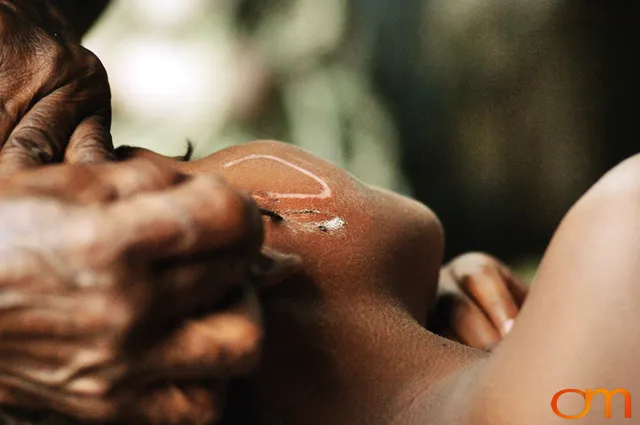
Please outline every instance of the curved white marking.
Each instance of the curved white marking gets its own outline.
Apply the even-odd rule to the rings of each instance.
[[[266,192],[269,197],[274,198],[289,198],[304,199],[308,198],[325,199],[331,197],[332,191],[326,182],[319,177],[307,170],[292,163],[278,157],[270,155],[258,154],[253,154],[228,162],[223,165],[223,168],[228,168],[251,159],[267,159],[279,162],[296,170],[302,173],[316,181],[321,185],[322,191],[317,194],[293,193],[286,193]],[[254,196],[255,198],[262,199],[260,196]]]

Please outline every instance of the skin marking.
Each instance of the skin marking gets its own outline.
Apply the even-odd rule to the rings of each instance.
[[[275,156],[260,154],[253,154],[225,163],[222,168],[228,168],[246,161],[254,159],[266,159],[275,161],[281,163],[294,169],[313,179],[321,185],[322,191],[317,194],[293,193],[285,193],[267,192],[267,197],[279,199],[287,198],[292,199],[326,199],[331,197],[332,191],[326,182],[319,177],[307,170],[290,162]],[[264,199],[264,197],[254,196],[257,199]]]
[[[340,217],[335,217],[335,218],[328,220],[316,222],[296,223],[298,231],[299,230],[310,232],[315,232],[320,231],[324,233],[328,233],[342,230],[347,223]]]
[[[292,199],[326,199],[331,197],[332,193],[331,189],[325,181],[311,172],[297,165],[276,156],[263,154],[252,154],[241,158],[227,162],[222,167],[226,169],[252,159],[263,159],[272,160],[278,162],[294,169],[311,178],[320,184],[322,188],[321,192],[317,194],[293,193],[288,193],[266,192],[266,196],[252,194],[253,198],[257,200],[272,199],[281,199],[285,198]],[[315,231],[328,232],[342,230],[346,222],[338,216],[328,220],[318,222],[296,223],[296,230],[300,231],[317,232]],[[310,209],[285,211],[277,214],[281,221],[282,216],[322,213],[321,211]]]

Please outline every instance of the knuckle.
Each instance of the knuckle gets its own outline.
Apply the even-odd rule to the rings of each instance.
[[[8,99],[0,99],[0,121],[3,120],[6,122],[15,123],[20,115],[20,108],[17,102],[10,98]],[[0,93],[10,93],[13,91],[11,89],[7,90],[1,78],[0,81]],[[0,131],[4,131],[9,130],[1,127]],[[0,144],[4,141],[0,140]],[[0,61],[2,60],[0,57]]]
[[[150,160],[144,159],[136,159],[131,161],[120,164],[112,164],[108,165],[111,171],[107,174],[107,178],[116,179],[123,182],[128,182],[123,186],[132,187],[137,191],[159,189],[169,187],[181,181],[185,176],[167,167]],[[125,189],[122,185],[118,185],[121,189]]]
[[[29,32],[28,43],[22,43],[20,48],[25,58],[27,67],[31,69],[35,76],[41,79],[49,79],[53,76],[57,76],[63,74],[64,68],[64,64],[68,62],[69,56],[69,51],[64,45],[51,38],[43,30],[35,29]]]
[[[98,73],[106,74],[106,70],[102,62],[98,57],[98,56],[91,51],[84,47],[82,47],[83,57],[86,64],[88,68]]]
[[[122,351],[124,347],[131,339],[132,335],[137,334],[137,322],[132,311],[123,312],[122,310],[118,310],[118,317],[112,317],[108,319],[110,327],[108,332],[102,337],[102,343],[111,351],[115,353]]]
[[[104,162],[110,159],[116,159],[112,153],[113,146],[110,134],[104,130],[104,127],[97,125],[82,125],[75,130],[68,148],[65,152],[65,161],[75,163],[91,163]]]
[[[135,326],[138,313],[132,304],[132,303],[120,296],[116,296],[111,300],[108,313],[106,317],[110,325],[114,332],[112,333],[116,340],[120,340],[130,333]]]
[[[102,62],[98,57],[98,56],[91,51],[81,46],[82,51],[81,60],[85,67],[88,75],[96,80],[104,86],[108,88],[108,83],[107,72]]]
[[[80,143],[72,150],[67,150],[65,154],[65,161],[76,164],[89,164],[100,163],[114,159],[109,150],[101,139],[97,138],[90,138]]]
[[[497,260],[489,254],[482,252],[469,252],[454,258],[451,263],[451,269],[457,281],[458,280],[465,280],[466,277],[473,275],[482,274],[498,266]]]
[[[5,152],[11,154],[19,154],[28,156],[42,164],[54,161],[59,155],[55,148],[56,145],[47,132],[35,126],[25,126],[15,131],[7,141],[4,147]]]
[[[94,376],[82,376],[71,380],[64,386],[64,390],[70,393],[74,393],[83,397],[102,398],[106,396],[111,389],[110,383],[102,380]]]
[[[39,44],[47,57],[49,62],[58,68],[69,59],[69,51],[66,46],[62,44],[57,42],[53,39],[46,37],[41,37]]]
[[[495,261],[493,257],[487,253],[479,251],[475,251],[466,253],[457,258],[459,258],[462,261],[472,262],[478,264],[490,264]]]
[[[261,344],[263,337],[260,327],[253,323],[245,325],[241,332],[241,337],[237,341],[227,348],[229,351],[229,356],[233,362],[233,367],[237,374],[243,374],[251,372],[257,365],[259,361],[261,348]]]
[[[218,223],[217,227],[225,230],[228,240],[230,244],[243,243],[249,243],[255,240],[258,246],[262,241],[261,237],[262,233],[262,223],[258,209],[253,199],[241,192],[227,185],[218,178],[217,186],[214,190],[214,194],[213,199],[215,203],[216,219]]]
[[[75,285],[84,285],[76,287],[77,297],[82,298],[81,307],[81,319],[77,320],[82,327],[83,331],[95,335],[96,340],[101,342],[95,346],[96,354],[93,358],[110,358],[104,350],[110,351],[116,348],[120,340],[134,327],[137,315],[131,297],[114,276],[91,277],[89,281],[83,282],[78,279],[77,273]]]

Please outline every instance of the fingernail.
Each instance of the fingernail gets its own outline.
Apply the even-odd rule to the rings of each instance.
[[[505,321],[503,327],[504,333],[505,335],[509,333],[511,330],[514,324],[514,319],[509,319]]]

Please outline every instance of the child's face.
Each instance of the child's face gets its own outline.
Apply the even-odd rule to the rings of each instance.
[[[434,214],[425,206],[405,197],[365,185],[343,170],[302,150],[283,143],[261,141],[236,146],[215,153],[203,159],[191,162],[174,162],[172,166],[186,173],[213,172],[220,174],[232,185],[251,193],[259,206],[273,211],[281,216],[282,220],[265,217],[266,244],[277,249],[302,255],[305,271],[322,294],[323,299],[348,300],[354,297],[382,294],[396,298],[421,322],[425,319],[429,302],[433,298],[443,250],[443,239],[441,226]],[[149,152],[142,152],[142,156],[149,156]]]

